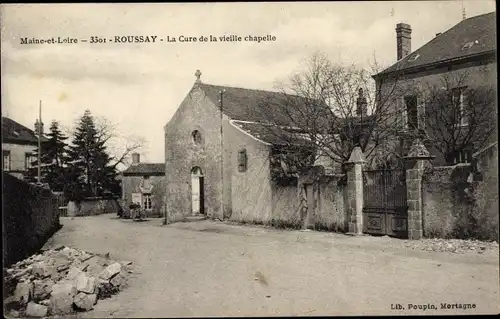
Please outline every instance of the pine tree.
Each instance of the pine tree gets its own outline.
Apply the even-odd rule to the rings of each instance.
[[[50,131],[46,136],[49,139],[42,143],[41,158],[41,173],[42,183],[48,183],[50,187],[53,191],[62,191],[65,183],[65,176],[66,164],[68,159],[67,154],[67,144],[65,141],[69,138],[62,134],[57,121],[53,120],[51,124]],[[38,166],[38,160],[36,160],[31,163],[31,168],[29,171],[29,178],[34,181],[36,179]],[[34,154],[37,157],[39,149],[35,149]]]
[[[67,186],[68,195],[72,197],[79,196],[101,196],[107,192],[111,192],[116,182],[115,178],[117,173],[113,166],[110,164],[111,158],[107,152],[105,143],[106,141],[95,125],[94,119],[89,110],[86,110],[84,114],[80,119],[78,126],[73,136],[72,144],[69,148],[69,154],[71,166],[70,174],[71,178],[71,182]]]

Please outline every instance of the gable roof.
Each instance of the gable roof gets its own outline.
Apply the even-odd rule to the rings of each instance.
[[[36,145],[38,142],[37,136],[34,131],[11,119],[6,117],[2,117],[2,141],[8,142],[16,144],[16,143],[21,144],[32,144]],[[42,136],[42,142],[48,141],[48,139]]]
[[[427,65],[467,58],[474,56],[490,53],[494,54],[496,51],[496,12],[492,12],[463,20],[445,32],[434,38],[423,46],[378,74],[375,77],[393,72],[414,69],[418,69]],[[470,42],[474,43],[468,48],[464,48],[464,45]],[[413,60],[411,59],[418,55],[417,59]]]
[[[164,176],[165,174],[165,163],[140,163],[136,165],[132,165],[122,172],[123,176],[142,176],[146,175],[157,176]]]
[[[200,82],[196,84],[202,88],[209,99],[220,108],[220,92],[223,91],[222,112],[233,120],[251,121],[249,122],[272,123],[282,125],[289,125],[293,122],[301,119],[300,111],[312,106],[313,101],[308,101],[304,98],[295,95],[287,94],[280,92],[249,89],[234,87],[213,85]],[[283,105],[289,106],[291,107],[283,107]]]
[[[242,121],[238,121],[232,120],[231,124],[236,127],[260,141],[268,144],[275,145],[289,145],[302,146],[309,145],[311,142],[306,138],[301,136],[292,130],[286,129],[286,128],[270,124],[252,122]]]

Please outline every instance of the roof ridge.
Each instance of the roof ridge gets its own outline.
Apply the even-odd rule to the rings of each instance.
[[[492,12],[480,14],[481,15],[472,16],[463,20],[458,23],[460,23],[467,20],[480,17],[483,16],[491,14],[496,14],[496,11],[492,11]]]
[[[235,86],[223,85],[211,84],[202,82],[199,84],[204,85],[216,87],[222,87],[236,89],[248,90],[255,91],[267,92],[276,93],[281,93],[283,92],[267,90],[250,88],[239,87]]]
[[[235,86],[223,85],[211,84],[203,82],[201,82],[197,84],[215,87],[227,88],[232,89],[236,89],[252,91],[262,92],[280,94],[284,94],[288,96],[300,98],[304,98],[296,94],[281,92],[283,91],[269,90],[260,89],[252,88],[248,88]]]
[[[490,21],[485,19],[486,16],[489,19],[497,14],[494,10],[493,12],[486,13],[470,17],[460,21],[448,28],[439,35],[434,37],[412,52],[403,58],[391,64],[391,65],[380,72],[374,75],[374,77],[410,69],[416,67],[420,68],[431,64],[444,62],[456,58],[465,59],[480,54],[486,54],[492,50],[484,47],[479,51],[468,51],[464,54],[459,52],[456,47],[450,44],[446,46],[444,54],[440,54],[429,60],[421,61],[423,56],[429,56],[429,53],[434,54],[435,46],[439,49],[443,49],[442,41],[448,40],[447,37],[453,36],[457,36],[457,34],[466,34],[469,36],[473,35],[478,36],[474,31],[478,26],[482,26],[479,28],[488,28]],[[423,54],[416,62],[410,61],[412,56]],[[474,21],[478,19],[482,19],[478,24]],[[490,35],[487,31],[484,35]]]

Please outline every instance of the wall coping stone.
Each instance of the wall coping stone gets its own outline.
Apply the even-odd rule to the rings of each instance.
[[[347,160],[347,164],[362,164],[366,163],[366,160],[364,158],[363,152],[359,146],[357,146],[352,151],[348,161]]]

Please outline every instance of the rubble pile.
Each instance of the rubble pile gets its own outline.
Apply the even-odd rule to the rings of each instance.
[[[19,262],[4,270],[4,308],[10,310],[10,314],[15,317],[44,317],[50,315],[64,315],[79,311],[87,311],[92,309],[98,300],[107,298],[118,292],[127,285],[127,275],[133,272],[130,268],[131,262],[118,262],[110,258],[108,254],[104,255],[94,254],[62,246],[55,249],[47,250]]]
[[[481,254],[488,250],[497,250],[498,252],[499,247],[498,243],[494,241],[490,242],[475,240],[447,239],[432,238],[430,239],[425,239],[417,241],[407,241],[406,246],[413,249],[429,251],[446,252],[459,253],[464,253],[469,251],[476,252]]]

